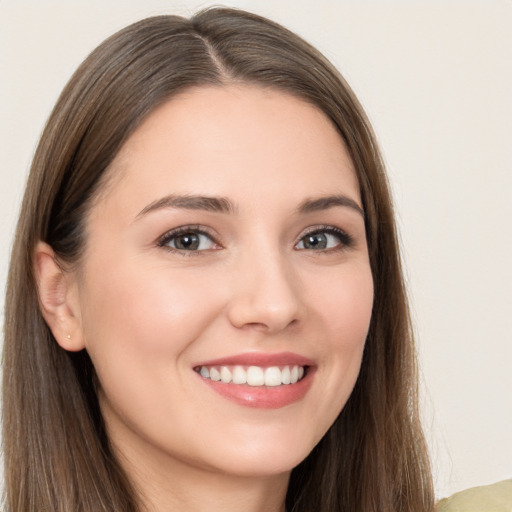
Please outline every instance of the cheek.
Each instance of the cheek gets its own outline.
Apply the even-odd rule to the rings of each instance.
[[[334,421],[348,399],[359,374],[362,357],[370,323],[373,303],[373,281],[369,267],[362,266],[355,269],[351,268],[338,274],[325,284],[322,293],[316,292],[312,297],[312,304],[316,304],[316,313],[322,328],[317,329],[321,334],[322,341],[319,345],[321,361],[320,367],[325,369],[321,376],[323,390],[327,399],[323,402],[328,409],[329,421]]]
[[[172,272],[162,266],[144,267],[135,263],[117,265],[108,278],[101,280],[88,279],[89,286],[84,292],[83,326],[87,348],[98,370],[103,366],[118,364],[118,356],[122,353],[125,365],[131,360],[135,363],[147,362],[153,369],[170,361],[170,356],[174,360],[202,333],[215,318],[221,305],[220,299],[215,296],[215,289],[205,293],[204,281],[198,273]]]
[[[317,286],[316,291],[312,293],[312,303],[319,306],[315,309],[321,317],[325,328],[329,335],[329,345],[331,349],[342,348],[349,350],[352,346],[356,349],[364,344],[368,330],[373,306],[373,280],[369,266],[361,264],[355,267],[344,269],[324,282],[324,286]]]
[[[187,398],[188,389],[177,386],[190,366],[186,362],[187,350],[217,318],[222,302],[211,286],[205,294],[205,282],[199,272],[178,272],[161,265],[143,266],[136,260],[123,265],[118,263],[103,280],[89,279],[87,289],[83,290],[83,303],[86,308],[82,318],[87,350],[93,363],[100,384],[102,411],[112,425],[119,425],[118,421],[111,418],[122,418],[122,422],[135,431],[140,431],[139,416],[143,416],[146,422],[156,427],[169,424],[168,410],[179,409]]]

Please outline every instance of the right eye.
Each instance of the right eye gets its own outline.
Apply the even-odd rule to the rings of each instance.
[[[158,243],[159,246],[173,250],[180,251],[188,251],[192,252],[197,251],[203,251],[217,248],[218,246],[211,236],[205,232],[197,229],[185,228],[181,228],[167,233]]]

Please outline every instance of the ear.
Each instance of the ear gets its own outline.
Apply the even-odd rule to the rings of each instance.
[[[43,242],[39,242],[36,247],[34,255],[34,267],[41,311],[56,340],[61,347],[69,351],[79,351],[85,347],[81,321],[78,292],[75,276],[71,272],[67,272],[59,263],[53,250],[49,245]]]

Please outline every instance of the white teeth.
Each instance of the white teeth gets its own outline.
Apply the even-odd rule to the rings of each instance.
[[[245,384],[247,381],[247,375],[245,370],[240,366],[235,366],[233,370],[233,380],[232,380],[234,384]]]
[[[267,386],[277,386],[281,385],[281,372],[279,368],[277,367],[270,367],[265,370],[264,375],[264,379],[266,387]]]
[[[246,384],[250,386],[265,386],[272,387],[284,385],[294,384],[303,378],[305,371],[304,367],[295,365],[280,367],[275,366],[263,368],[256,366],[251,366],[246,369],[242,366],[226,367],[228,366],[214,367],[208,367],[202,366],[196,370],[204,378],[208,378],[214,381],[220,381],[224,383],[242,384]]]
[[[281,373],[282,373],[281,379],[283,384],[290,384],[291,382],[291,374],[289,366],[285,366],[287,367],[284,367]]]
[[[264,373],[262,368],[255,366],[250,366],[247,371],[247,384],[251,386],[260,386],[264,385]]]
[[[230,383],[232,379],[232,375],[229,369],[223,366],[222,368],[221,366],[220,375],[221,381],[225,383]]]
[[[220,381],[221,379],[220,373],[216,368],[212,367],[210,370],[210,379],[216,381]]]
[[[292,385],[298,381],[298,368],[297,366],[293,366],[291,372],[291,374],[290,381]]]

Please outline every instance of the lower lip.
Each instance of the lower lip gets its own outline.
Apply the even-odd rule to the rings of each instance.
[[[275,409],[284,407],[300,400],[305,396],[311,385],[314,375],[313,368],[309,367],[305,376],[298,383],[272,387],[260,386],[250,386],[246,384],[229,384],[204,378],[198,374],[198,377],[214,391],[218,394],[240,405],[257,408],[268,409]]]

